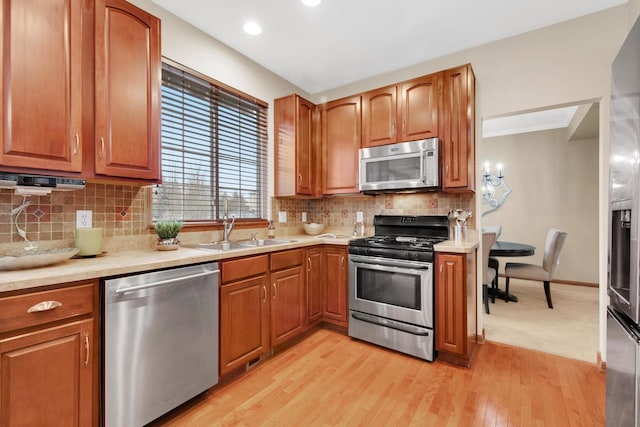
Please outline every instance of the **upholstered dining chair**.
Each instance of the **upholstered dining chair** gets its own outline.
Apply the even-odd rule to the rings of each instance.
[[[550,291],[550,283],[555,273],[559,260],[560,253],[567,236],[567,232],[559,229],[551,228],[547,234],[542,266],[523,263],[507,263],[505,267],[506,285],[506,296],[505,301],[508,302],[509,284],[509,279],[514,278],[537,281],[543,282],[548,307],[552,310],[553,306]]]
[[[499,262],[498,258],[494,257],[489,257],[489,264],[488,262],[489,267],[495,269],[496,273],[495,277],[491,283],[491,288],[493,289],[492,294],[492,303],[495,303],[495,296],[497,292],[498,284]],[[491,233],[496,233],[496,242],[501,234],[502,226],[483,226],[482,228],[483,234],[484,232]]]
[[[497,274],[496,269],[489,267],[489,255],[491,248],[497,239],[496,233],[490,232],[483,232],[482,237],[483,268],[482,273],[483,277],[482,286],[482,295],[486,313],[490,314],[488,298],[488,288],[489,284],[492,284]]]

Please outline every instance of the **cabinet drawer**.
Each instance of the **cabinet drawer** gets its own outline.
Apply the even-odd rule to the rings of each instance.
[[[93,301],[94,283],[66,288],[32,293],[10,297],[0,298],[0,333],[6,332],[59,320],[92,313],[93,309]],[[47,305],[57,307],[48,309]]]
[[[275,271],[296,266],[302,265],[304,257],[304,249],[295,249],[293,250],[289,250],[278,252],[271,254],[271,271]]]
[[[221,271],[222,283],[226,283],[237,280],[254,276],[268,272],[269,264],[268,259],[268,255],[260,255],[226,261],[222,261]]]

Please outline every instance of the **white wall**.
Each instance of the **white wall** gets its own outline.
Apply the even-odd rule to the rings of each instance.
[[[502,207],[482,218],[483,225],[503,225],[501,240],[530,243],[537,248],[535,256],[501,260],[506,261],[542,264],[546,234],[550,227],[563,229],[569,233],[561,254],[560,263],[556,271],[555,279],[593,283],[598,283],[598,140],[594,139],[567,141],[567,128],[488,138],[483,141],[483,158],[494,164],[502,162],[505,180],[512,191]]]

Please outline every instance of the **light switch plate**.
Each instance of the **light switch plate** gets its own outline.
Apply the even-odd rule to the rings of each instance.
[[[287,212],[285,211],[279,211],[278,217],[279,219],[279,223],[286,223],[287,221]]]
[[[91,228],[92,226],[92,211],[90,210],[77,210],[76,213],[76,228]]]
[[[301,220],[303,223],[307,222],[307,214],[306,212],[302,212],[301,216]]]
[[[361,211],[357,211],[356,214],[356,222],[361,223],[363,222],[363,212]]]

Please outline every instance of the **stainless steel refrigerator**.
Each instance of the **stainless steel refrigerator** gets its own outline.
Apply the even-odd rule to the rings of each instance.
[[[640,426],[640,342],[639,271],[640,257],[639,245],[640,183],[640,21],[636,21],[612,65],[610,128],[610,185],[608,275],[608,292],[610,303],[607,311],[606,426]]]

